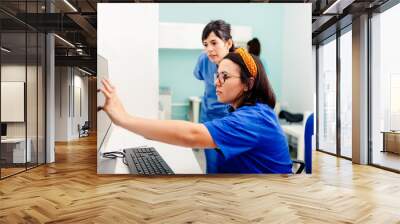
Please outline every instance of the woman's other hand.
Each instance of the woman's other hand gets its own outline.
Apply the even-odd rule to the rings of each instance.
[[[109,81],[105,79],[101,81],[103,85],[104,86],[100,88],[100,91],[104,94],[105,98],[105,103],[103,107],[102,108],[107,114],[109,116],[113,123],[119,126],[122,126],[123,122],[127,120],[128,116],[128,115],[123,106],[120,100],[117,95],[115,86],[114,88]]]

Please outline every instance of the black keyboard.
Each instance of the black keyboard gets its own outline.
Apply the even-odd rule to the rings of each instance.
[[[168,165],[153,147],[148,147],[144,148],[140,147],[141,148],[132,148],[124,149],[125,157],[128,166],[130,170],[131,174],[154,175],[175,174],[172,170]]]

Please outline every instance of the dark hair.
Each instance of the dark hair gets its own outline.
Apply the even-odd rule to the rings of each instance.
[[[253,38],[253,39],[247,42],[248,50],[248,52],[254,55],[259,56],[260,56],[261,48],[261,46],[259,40],[257,38]]]
[[[269,105],[273,110],[276,103],[275,95],[264,68],[261,62],[257,56],[251,55],[255,61],[257,68],[257,74],[254,80],[254,84],[253,84],[252,88],[242,94],[237,100],[239,100],[238,108],[245,105],[254,105],[257,103],[261,103]],[[223,58],[225,59],[229,59],[240,67],[241,71],[240,77],[242,82],[243,83],[250,87],[250,78],[252,77],[247,68],[242,58],[238,53],[231,52]]]
[[[204,27],[202,34],[202,41],[204,41],[209,36],[211,32],[215,32],[214,33],[216,36],[224,41],[229,41],[227,40],[232,39],[231,32],[231,27],[229,23],[227,23],[223,20],[214,20],[210,22]],[[234,51],[235,48],[233,44],[232,43],[232,47],[228,50],[231,52]]]

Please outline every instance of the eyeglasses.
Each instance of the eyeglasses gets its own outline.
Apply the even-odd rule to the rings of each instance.
[[[214,74],[214,81],[218,80],[219,84],[222,86],[225,82],[227,79],[232,78],[240,78],[240,76],[232,76],[230,75],[226,72],[218,72]]]

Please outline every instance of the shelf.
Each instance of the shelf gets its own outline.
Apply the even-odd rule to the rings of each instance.
[[[171,23],[163,22],[159,24],[159,48],[164,49],[198,49],[202,50],[203,46],[201,40],[202,31],[206,24],[190,23]],[[236,26],[232,25],[232,36],[236,47],[237,46],[242,46],[246,44],[252,37],[252,28],[247,26]]]

